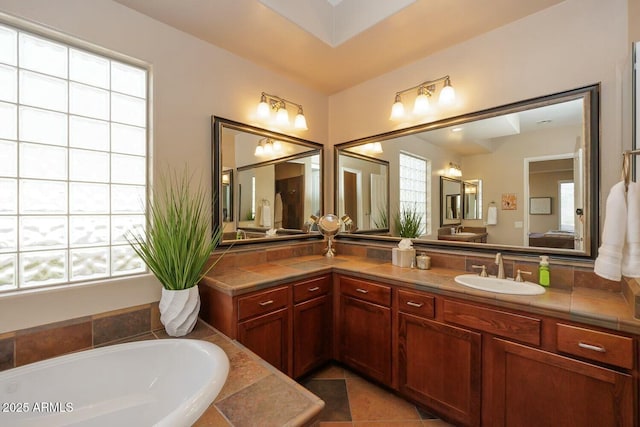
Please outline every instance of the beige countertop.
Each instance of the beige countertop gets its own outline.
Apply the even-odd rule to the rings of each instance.
[[[434,268],[430,270],[394,267],[390,262],[376,259],[342,255],[332,258],[315,255],[297,257],[277,260],[254,265],[228,266],[223,269],[214,268],[202,282],[229,295],[239,295],[323,273],[336,272],[374,280],[382,280],[396,285],[453,297],[565,319],[640,335],[640,320],[633,317],[633,304],[626,299],[623,293],[597,290],[586,288],[574,288],[570,290],[549,288],[544,295],[526,296],[500,294],[473,289],[457,284],[454,280],[454,276],[468,272],[444,268]]]

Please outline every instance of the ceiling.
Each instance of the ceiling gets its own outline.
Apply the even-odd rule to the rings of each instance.
[[[259,0],[114,0],[119,3],[247,59],[327,95],[335,93],[392,70],[561,2],[561,0],[417,0],[398,11],[388,13],[386,18],[352,31],[348,38],[333,47],[303,28],[305,21],[297,24],[279,14]],[[344,22],[355,21],[362,15],[369,15],[370,7],[362,9],[363,0],[280,0],[267,2],[296,8],[303,1],[307,6],[307,23],[313,22],[315,8],[319,1],[323,8],[333,8],[333,19],[340,19]]]

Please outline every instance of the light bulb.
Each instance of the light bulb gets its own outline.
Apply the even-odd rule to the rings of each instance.
[[[273,151],[277,153],[282,151],[282,145],[281,141],[276,140],[274,141],[273,142]]]
[[[264,153],[265,155],[269,155],[273,154],[273,146],[271,142],[269,141],[267,141],[264,146]]]
[[[424,115],[428,113],[429,109],[429,98],[427,89],[421,86],[418,92],[418,95],[415,100],[414,105],[413,113],[416,115]]]
[[[270,108],[268,102],[267,104],[266,96],[263,94],[257,108],[257,117],[260,119],[268,119],[270,115]]]
[[[305,116],[304,117],[303,111],[301,106],[298,107],[298,112],[294,120],[294,128],[297,129],[304,130],[308,130],[308,129]]]
[[[281,126],[289,126],[290,124],[288,112],[284,103],[281,103],[281,104],[276,114],[276,123]]]
[[[259,144],[258,146],[257,144],[254,154],[256,156],[260,156],[264,155],[264,150],[263,146]]]
[[[399,94],[396,94],[395,101],[392,107],[390,118],[390,120],[397,120],[403,118],[405,113],[404,109],[404,105],[403,105]]]
[[[374,142],[372,145],[372,150],[371,148],[372,153],[379,154],[383,153],[383,151],[382,146],[380,142]]]
[[[455,91],[450,82],[449,77],[445,81],[444,86],[441,91],[439,97],[439,103],[444,106],[452,106],[455,101]]]

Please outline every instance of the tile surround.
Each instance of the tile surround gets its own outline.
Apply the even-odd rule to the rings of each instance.
[[[37,327],[0,335],[0,370],[6,369],[67,353],[117,342],[129,341],[133,337],[148,339],[165,336],[159,317],[158,303],[154,303]],[[623,292],[632,307],[631,314],[640,319],[640,285],[634,279],[627,279],[623,282],[615,282],[603,279],[594,274],[592,270],[582,267],[551,264],[552,288],[569,292],[581,290],[602,290],[614,293]],[[234,268],[242,265],[246,271],[241,280],[246,281],[252,273],[257,281],[262,278],[267,261],[290,260],[292,265],[296,264],[298,257],[321,254],[325,243],[317,241],[312,243],[295,243],[284,246],[252,250],[246,248],[226,253],[220,262]],[[433,268],[443,268],[474,272],[470,265],[486,264],[490,274],[496,266],[493,256],[484,257],[474,254],[440,252],[418,249],[430,256]],[[338,254],[360,256],[364,254],[369,258],[386,262],[390,261],[392,246],[368,245],[339,241],[337,245]],[[571,296],[572,315],[579,319],[583,310],[593,310],[604,304],[612,304],[599,297],[590,297],[588,293],[581,292]],[[505,260],[505,270],[510,277],[516,268],[533,272],[526,280],[537,281],[537,262]],[[229,278],[224,275],[226,268],[222,268],[220,279],[233,281],[233,271],[229,270]],[[320,258],[313,264],[331,264],[330,260]],[[273,267],[281,270],[283,266]],[[148,335],[155,330],[155,335]],[[253,266],[263,264],[260,268]]]

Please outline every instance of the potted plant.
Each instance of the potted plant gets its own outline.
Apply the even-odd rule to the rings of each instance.
[[[412,206],[403,206],[394,214],[394,223],[396,231],[400,237],[407,238],[417,238],[422,232],[422,216],[417,210],[416,205]]]
[[[170,336],[183,336],[190,332],[196,324],[200,306],[200,300],[197,284],[218,261],[220,257],[206,267],[211,254],[222,238],[222,228],[215,224],[213,234],[210,230],[210,213],[205,192],[200,183],[193,183],[192,177],[185,171],[180,177],[174,172],[160,178],[159,185],[152,189],[152,195],[148,208],[147,224],[144,230],[133,230],[127,234],[127,240],[134,250],[164,287],[159,305],[162,323]]]

